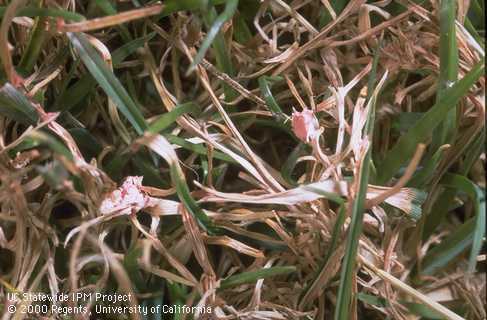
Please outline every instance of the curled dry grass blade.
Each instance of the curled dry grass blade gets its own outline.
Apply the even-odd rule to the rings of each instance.
[[[417,299],[437,312],[449,320],[460,320],[464,319],[450,310],[433,300],[422,294],[413,288],[405,284],[398,279],[383,271],[378,268],[372,264],[367,262],[365,259],[361,259],[362,263],[363,263],[374,273],[382,279],[389,282],[394,286]]]
[[[340,203],[343,201],[342,197],[350,197],[349,191],[350,185],[344,181],[325,180],[321,182],[305,185],[282,192],[257,196],[251,196],[243,194],[229,194],[206,188],[197,183],[195,183],[208,193],[202,200],[208,202],[227,202],[263,204],[294,205],[309,202],[323,198]],[[368,208],[379,204],[383,201],[388,204],[397,208],[403,211],[414,219],[418,219],[421,215],[421,205],[425,198],[424,194],[415,189],[409,188],[404,188],[399,190],[369,185],[366,192],[366,199],[375,202],[368,204]],[[383,200],[377,202],[379,197]],[[386,194],[386,198],[384,200],[384,194]],[[388,193],[392,190],[393,194]]]
[[[170,167],[171,178],[176,188],[177,193],[181,201],[192,215],[197,218],[199,223],[205,230],[212,231],[213,227],[209,219],[192,197],[187,186],[185,177],[179,164],[179,160],[170,143],[163,137],[159,135],[152,136],[148,135],[137,141],[137,143],[145,145],[166,160]]]
[[[90,20],[67,24],[62,23],[58,25],[58,31],[63,32],[82,32],[91,31],[121,24],[134,20],[139,19],[150,16],[160,14],[163,8],[163,5],[155,5],[149,7],[137,9],[121,13],[115,15],[98,18]]]

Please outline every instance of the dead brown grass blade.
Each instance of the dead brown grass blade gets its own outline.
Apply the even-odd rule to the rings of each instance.
[[[114,15],[98,18],[80,22],[66,24],[62,20],[58,22],[57,30],[64,33],[69,32],[84,32],[91,31],[118,25],[131,21],[155,15],[159,14],[163,9],[165,5],[154,5],[148,7],[132,10],[121,13]]]

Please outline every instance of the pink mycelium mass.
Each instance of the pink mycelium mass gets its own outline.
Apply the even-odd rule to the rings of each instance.
[[[305,109],[301,112],[297,112],[299,111],[294,110],[292,116],[292,125],[293,131],[298,138],[304,142],[307,143],[319,136],[320,132],[319,123],[312,110]]]
[[[102,202],[100,206],[100,211],[102,214],[106,214],[121,210],[131,209],[126,213],[134,213],[139,211],[148,205],[150,197],[149,197],[141,190],[143,177],[141,176],[128,176],[120,187],[107,195]]]

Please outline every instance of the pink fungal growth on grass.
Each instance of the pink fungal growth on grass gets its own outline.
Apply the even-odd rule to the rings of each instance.
[[[99,209],[102,214],[106,214],[121,210],[128,210],[127,214],[134,213],[139,211],[148,205],[150,198],[142,190],[142,184],[143,176],[128,176],[119,188],[113,191],[106,196],[102,202]]]
[[[292,125],[293,131],[298,138],[304,142],[307,143],[319,136],[320,132],[319,124],[317,119],[312,110],[306,109],[301,112],[294,110],[292,116]]]

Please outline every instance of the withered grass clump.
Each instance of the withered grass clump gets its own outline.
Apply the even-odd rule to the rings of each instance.
[[[368,4],[363,0],[259,0],[69,1],[39,1],[13,0],[0,3],[0,65],[0,307],[1,319],[87,319],[97,304],[111,304],[96,300],[57,302],[64,307],[85,307],[86,313],[61,315],[52,311],[51,303],[9,299],[11,292],[53,295],[79,293],[130,294],[133,298],[120,306],[182,306],[211,308],[211,313],[184,313],[149,315],[136,312],[114,315],[96,314],[101,319],[485,319],[485,150],[484,1],[380,1]],[[50,307],[25,315],[20,311],[30,304]]]

